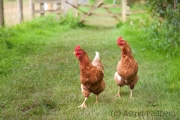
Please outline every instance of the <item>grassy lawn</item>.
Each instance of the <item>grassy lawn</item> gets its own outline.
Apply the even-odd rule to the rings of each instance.
[[[142,29],[141,23],[137,23],[132,26],[128,21],[127,23],[118,28],[112,27],[87,27],[72,29],[62,29],[58,23],[46,26],[40,31],[31,31],[29,36],[36,40],[36,35],[39,48],[31,53],[23,57],[24,64],[20,66],[16,66],[11,73],[1,76],[0,81],[0,119],[4,120],[9,119],[22,120],[20,119],[47,120],[68,120],[72,119],[83,120],[85,119],[90,120],[94,119],[105,120],[123,119],[124,120],[140,119],[144,120],[157,119],[161,120],[162,119],[170,120],[175,119],[180,119],[179,107],[180,101],[180,85],[179,78],[180,80],[179,65],[180,57],[172,57],[163,52],[158,52],[152,49],[147,49],[147,46],[152,43],[145,39],[141,39],[141,35],[145,34]],[[105,71],[105,75],[104,79],[106,83],[106,89],[99,96],[99,103],[95,105],[95,95],[91,94],[87,101],[87,109],[80,109],[76,107],[83,102],[84,98],[80,90],[79,69],[79,63],[73,52],[76,45],[80,45],[88,54],[91,60],[93,59],[96,51],[100,53],[101,60],[104,65]],[[126,86],[121,89],[122,96],[121,98],[113,97],[116,95],[118,88],[113,79],[117,64],[120,59],[120,49],[116,44],[116,39],[121,36],[128,41],[131,46],[135,58],[139,64],[139,80],[133,92],[133,99],[129,99],[129,88]],[[27,39],[24,35],[23,39]]]

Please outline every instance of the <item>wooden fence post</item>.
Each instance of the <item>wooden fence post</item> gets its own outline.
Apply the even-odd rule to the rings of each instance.
[[[57,9],[59,9],[59,12],[56,14],[60,16],[58,17],[60,17],[62,11],[61,8],[61,4],[62,4],[61,0],[59,0],[59,2],[55,5],[57,5]]]
[[[31,14],[31,18],[33,19],[35,15],[34,11],[35,9],[34,8],[34,4],[33,0],[30,0],[30,4]]]
[[[45,11],[44,8],[44,3],[40,3],[40,11],[41,9],[40,15],[43,16],[44,16]]]
[[[126,20],[126,10],[127,4],[127,0],[121,0],[122,10],[122,21],[125,22]]]
[[[75,17],[78,17],[78,10],[79,9],[73,8],[74,13]],[[78,8],[78,0],[75,0],[74,5]]]
[[[18,0],[18,4],[19,12],[19,22],[20,24],[23,20],[23,5],[22,0]]]
[[[0,26],[4,26],[4,13],[3,0],[0,0]]]

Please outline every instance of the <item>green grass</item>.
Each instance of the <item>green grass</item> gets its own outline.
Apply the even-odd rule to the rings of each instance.
[[[0,79],[0,119],[4,120],[9,119],[21,120],[22,119],[30,119],[37,120],[41,119],[46,120],[64,120],[75,119],[79,120],[86,119],[103,119],[107,120],[118,119],[130,120],[135,119],[165,119],[169,120],[174,119],[180,119],[179,109],[180,99],[179,100],[180,92],[179,88],[180,86],[180,74],[179,72],[180,60],[179,56],[169,56],[164,52],[158,52],[155,50],[150,48],[149,41],[151,40],[143,39],[149,35],[143,31],[144,25],[135,18],[133,26],[128,22],[124,24],[121,24],[119,28],[109,27],[87,27],[72,29],[66,26],[62,27],[56,20],[51,20],[52,24],[48,24],[39,30],[39,24],[44,24],[44,22],[41,18],[39,22],[33,21],[32,24],[35,24],[32,29],[25,26],[29,23],[25,23],[24,31],[30,29],[30,31],[23,34],[18,30],[17,36],[21,38],[22,37],[29,45],[29,40],[34,39],[33,45],[29,46],[38,45],[23,56],[23,60],[20,56],[20,67],[12,68],[11,72],[5,75],[2,75]],[[79,63],[73,52],[76,45],[80,45],[88,54],[91,60],[93,59],[96,51],[100,53],[101,60],[105,68],[105,74],[104,79],[106,83],[106,89],[99,96],[99,103],[95,105],[95,97],[92,93],[87,102],[87,109],[79,109],[76,107],[83,102],[84,98],[80,90],[79,71]],[[118,88],[113,79],[117,63],[120,59],[120,49],[116,44],[116,39],[121,36],[128,41],[132,48],[135,59],[139,62],[139,80],[133,92],[134,99],[129,99],[129,88],[126,86],[121,89],[122,97],[118,98],[114,97]],[[19,56],[23,53],[19,52]],[[21,26],[20,24],[20,30],[22,30]],[[18,56],[16,53],[14,56]]]
[[[61,22],[54,19],[56,19],[55,16],[51,16],[47,17],[40,19],[37,18],[30,22],[26,22],[21,24],[21,25],[14,26],[7,28],[0,28],[0,76],[6,74],[10,73],[13,70],[10,68],[15,67],[15,68],[20,67],[24,57],[31,53],[32,53],[37,50],[43,48],[43,46],[45,46],[52,43],[49,39],[49,37],[53,37],[55,35],[60,35],[66,31],[68,30],[68,28],[61,25],[60,23]],[[53,21],[55,22],[50,22]]]

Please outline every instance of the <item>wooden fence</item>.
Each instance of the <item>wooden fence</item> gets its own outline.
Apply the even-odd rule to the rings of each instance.
[[[61,11],[61,0],[31,0],[31,9],[32,17],[36,16],[34,15],[37,14],[41,14],[39,15],[44,16],[46,12],[56,13],[56,14],[60,15]],[[35,4],[40,5],[40,10],[36,10],[35,5],[37,5]]]
[[[6,23],[7,27],[9,25],[14,25],[22,22],[24,19],[25,17],[25,20],[30,19],[29,16],[27,19],[27,15],[30,15],[30,10],[28,9],[29,7],[28,1],[23,2],[23,0],[14,0],[8,1],[0,0],[0,26],[4,26]]]
[[[74,13],[76,17],[80,17],[80,21],[78,22],[83,22],[92,21],[92,19],[88,20],[88,18],[91,18],[91,15],[95,22],[99,21],[99,23],[104,23],[104,22],[109,24],[117,23],[121,21],[124,22],[126,21],[127,17],[128,16],[132,14],[137,14],[146,12],[144,10],[140,10],[132,11],[130,9],[129,3],[127,1],[129,0],[121,0],[121,3],[117,4],[113,1],[114,4],[108,4],[104,3],[104,0],[98,0],[94,3],[88,4],[79,4],[77,1],[73,4],[66,1],[67,4],[71,5],[74,9]],[[85,10],[83,9],[84,7],[86,8]],[[113,19],[108,19],[111,18]],[[115,8],[115,12],[114,10]],[[101,19],[98,19],[99,18]]]
[[[138,13],[143,12],[145,11],[129,11],[129,7],[127,4],[127,0],[121,0],[121,3],[119,4],[104,4],[103,0],[96,0],[97,2],[93,4],[81,4],[77,2],[79,0],[29,0],[29,4],[24,7],[23,4],[23,0],[16,0],[17,8],[17,16],[11,19],[15,20],[14,18],[19,19],[17,20],[18,22],[16,23],[22,23],[20,22],[24,21],[24,15],[25,17],[27,13],[26,11],[25,13],[25,8],[27,12],[28,11],[29,17],[28,15],[28,19],[32,18],[37,15],[43,16],[47,13],[55,13],[59,15],[67,13],[68,9],[72,9],[74,13],[75,17],[80,16],[81,19],[80,22],[84,22],[86,18],[88,18],[93,15],[102,16],[104,15],[100,14],[97,14],[94,12],[95,10],[100,8],[105,10],[107,14],[106,17],[110,17],[117,21],[117,22],[122,21],[126,21],[128,15]],[[4,26],[4,25],[6,21],[7,14],[3,14],[7,11],[6,7],[4,10],[4,5],[3,0],[0,0],[0,26]],[[113,8],[119,8],[119,13],[113,13],[110,9]],[[80,8],[82,7],[89,7],[90,9],[89,11],[85,11]],[[7,8],[10,9],[12,8]],[[29,8],[31,9],[26,9]],[[11,16],[13,15],[8,15]],[[121,13],[120,11],[121,9]]]

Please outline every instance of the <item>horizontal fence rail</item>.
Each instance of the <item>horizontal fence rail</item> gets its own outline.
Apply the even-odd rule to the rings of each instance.
[[[88,4],[88,0],[85,1],[87,2],[81,1],[81,3],[77,2],[81,0],[33,0],[25,1],[21,0],[7,1],[0,0],[0,26],[4,26],[5,25],[9,26],[17,24],[22,22],[23,21],[30,20],[36,16],[43,16],[47,14],[55,14],[59,16],[62,15],[66,15],[70,9],[71,10],[72,10],[75,17],[80,17],[80,22],[86,21],[88,17],[89,18],[93,16],[111,18],[117,22],[122,21],[126,21],[128,15],[143,13],[145,12],[144,10],[140,10],[132,11],[128,5],[127,0],[121,0],[121,3],[117,4],[115,4],[114,0],[112,4],[105,4],[103,0],[96,0],[96,2],[92,4]],[[115,8],[119,9],[119,12],[114,12],[110,9],[114,9]],[[86,7],[90,9],[88,10],[83,10],[82,7]],[[98,13],[97,11],[101,9],[105,12]]]

